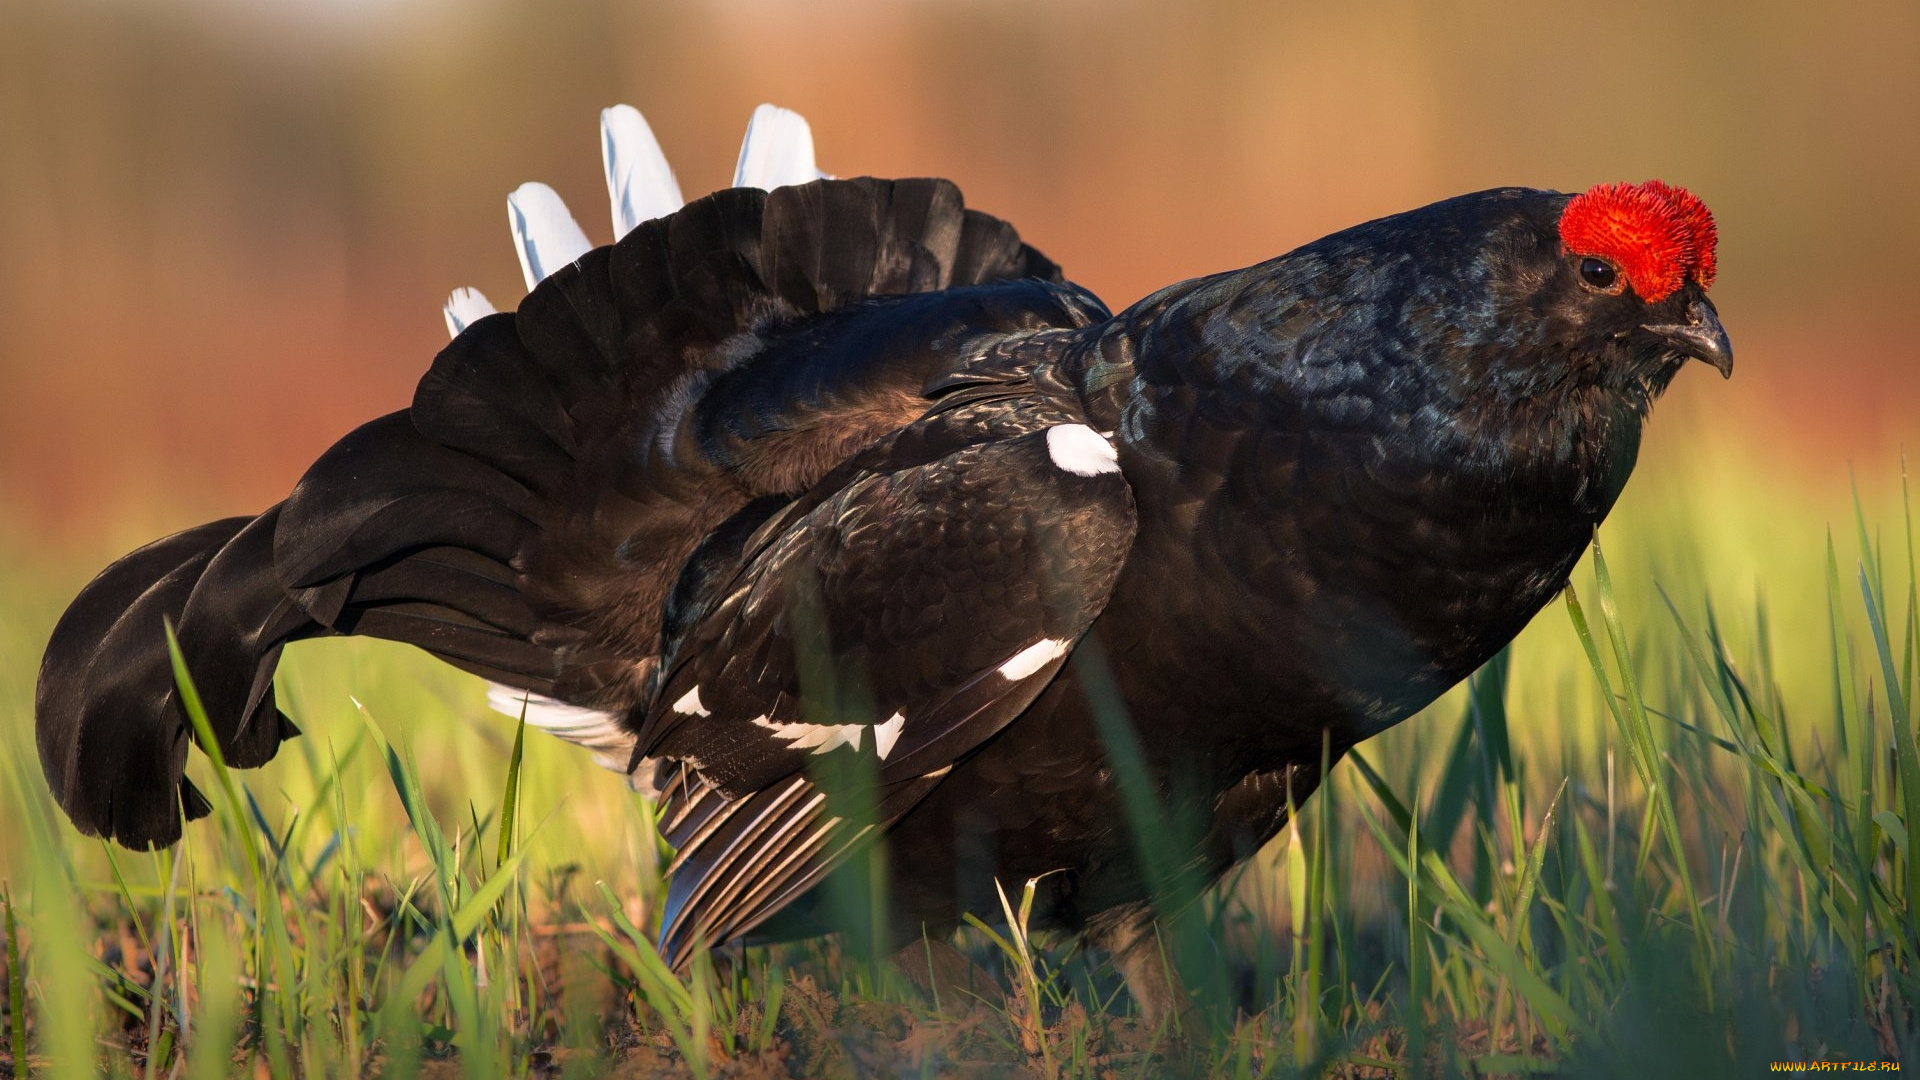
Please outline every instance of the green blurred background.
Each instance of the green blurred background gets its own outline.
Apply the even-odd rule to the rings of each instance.
[[[1740,357],[1732,384],[1690,371],[1653,425],[1645,470],[1684,461],[1750,469],[1827,509],[1851,462],[1889,476],[1920,411],[1913,313],[1920,290],[1920,6],[1912,1],[1545,4],[1518,0],[1312,4],[1225,0],[1177,4],[961,0],[879,3],[712,3],[175,0],[6,0],[0,10],[0,530],[9,550],[97,559],[163,530],[270,504],[328,442],[361,420],[401,406],[445,335],[437,309],[451,287],[475,284],[503,307],[522,293],[502,214],[504,194],[528,178],[554,184],[594,239],[609,239],[595,127],[600,106],[629,101],[649,116],[690,198],[725,183],[751,107],[772,100],[809,116],[828,172],[953,177],[973,204],[1003,215],[1116,308],[1171,280],[1257,261],[1354,222],[1497,183],[1566,187],[1659,176],[1702,193],[1722,225],[1719,303]]]

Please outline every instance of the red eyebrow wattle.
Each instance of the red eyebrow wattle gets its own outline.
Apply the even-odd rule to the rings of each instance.
[[[1710,287],[1715,274],[1717,233],[1712,215],[1702,200],[1685,189],[1655,179],[1639,184],[1620,183],[1597,185],[1573,199],[1563,212],[1559,227],[1561,242],[1571,254],[1606,258],[1617,265],[1636,294],[1649,303],[1664,300],[1691,278],[1703,289]]]

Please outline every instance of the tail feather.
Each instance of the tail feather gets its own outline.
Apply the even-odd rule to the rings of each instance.
[[[736,188],[757,188],[770,191],[783,186],[803,184],[825,177],[816,167],[814,146],[810,125],[800,114],[771,104],[763,104],[757,107],[750,121],[737,163],[733,183]]]
[[[463,286],[454,290],[443,307],[443,313],[450,335],[457,336],[468,326],[491,314],[495,314],[496,310],[486,296],[477,289]]]
[[[530,290],[543,279],[588,251],[592,246],[558,194],[545,184],[530,182],[521,186],[508,196],[509,223],[527,286]]]
[[[831,310],[851,300],[871,295],[876,276],[884,282],[894,277],[898,258],[887,258],[882,246],[882,230],[889,220],[894,190],[874,191],[856,183],[786,188],[769,198],[764,232],[767,242],[764,263],[768,282],[782,295],[799,302],[806,313]]]
[[[173,703],[171,665],[164,639],[164,622],[180,610],[216,552],[253,519],[237,517],[208,523],[149,544],[107,567],[82,591],[58,622],[43,658],[36,694],[36,740],[44,774],[57,801],[82,833],[109,837],[130,846],[171,843],[179,837],[181,812],[194,819],[210,810],[205,798],[183,776],[188,725]]]
[[[543,623],[519,591],[513,570],[468,548],[438,545],[416,550],[360,570],[349,578],[344,599],[356,610],[421,603],[448,612],[457,612],[474,627],[497,631],[527,641],[540,631]],[[324,622],[331,627],[342,623],[347,607],[342,604],[342,616]]]
[[[331,634],[373,635],[415,645],[454,665],[542,699],[543,717],[607,752],[621,749],[620,723],[651,685],[665,600],[682,565],[707,536],[759,494],[775,506],[810,486],[843,458],[925,407],[919,390],[948,353],[953,326],[1011,330],[1052,320],[1078,293],[1017,278],[1058,273],[1003,223],[969,210],[946,182],[858,180],[722,192],[635,227],[612,247],[570,253],[557,270],[548,261],[571,240],[526,222],[528,271],[551,271],[512,314],[474,315],[423,378],[410,408],[363,424],[320,457],[281,505],[257,517],[219,521],[143,548],[110,567],[73,604],[48,647],[37,700],[39,752],[54,792],[80,829],[136,846],[178,839],[181,814],[205,813],[205,801],[183,778],[188,726],[174,699],[162,621],[177,617],[181,646],[227,758],[240,767],[263,764],[295,730],[276,708],[271,673],[286,642]],[[926,317],[902,304],[862,305],[869,298],[965,286],[971,292],[926,300]],[[612,719],[554,711],[580,705]]]
[[[528,487],[506,471],[527,461],[500,447],[495,461],[485,461],[423,435],[409,412],[400,412],[370,422],[341,440],[308,470],[281,512],[270,563],[262,568],[295,593],[308,616],[336,633],[376,636],[414,644],[469,672],[550,693],[559,670],[553,649],[563,641],[522,592],[514,561],[551,509]],[[571,460],[550,446],[533,455],[551,471],[566,472]],[[494,332],[511,332],[511,322],[477,326],[459,342],[470,343]]]
[[[685,327],[714,344],[743,328],[751,328],[773,316],[791,314],[782,304],[791,299],[774,291],[761,269],[762,215],[767,195],[753,188],[732,188],[701,199],[667,221],[664,280]],[[680,327],[662,327],[670,334]]]
[[[953,274],[956,280],[982,280],[990,276],[1024,277],[1045,280],[1059,280],[1061,275],[1058,266],[1039,251],[1025,244],[1011,224],[970,208],[965,213],[965,225],[954,258]]]
[[[575,706],[550,697],[495,683],[489,687],[488,704],[493,709],[511,718],[523,718],[528,725],[594,752],[594,761],[601,766],[627,776],[635,791],[651,786],[652,770],[630,770],[636,737],[625,725],[622,715]]]
[[[185,664],[207,712],[209,723],[227,762],[238,768],[254,768],[272,759],[282,741],[298,732],[277,707],[271,678],[281,649],[290,640],[326,633],[270,573],[274,536],[281,510],[278,505],[249,522],[214,553],[191,590],[179,617],[178,636]]]
[[[409,415],[414,437],[481,460],[533,493],[551,495],[553,483],[569,474],[569,464],[580,454],[574,420],[552,374],[535,364],[520,341],[513,321],[502,320],[476,325],[442,351],[420,383]]]
[[[623,103],[603,110],[601,122],[603,162],[607,178],[615,239],[621,238],[642,222],[672,213],[683,204],[682,192],[658,143],[641,112]]]
[[[285,504],[275,540],[274,570],[288,588],[316,587],[414,548],[446,544],[469,548],[503,565],[509,563],[541,511],[533,493],[497,468],[420,435],[407,412],[396,412],[363,425],[334,445],[309,469]]]

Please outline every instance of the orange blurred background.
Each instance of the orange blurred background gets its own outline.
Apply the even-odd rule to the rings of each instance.
[[[1358,221],[1472,189],[1512,183],[1564,188],[1656,176],[1694,188],[1717,212],[1723,242],[1717,300],[1740,357],[1730,385],[1699,368],[1680,380],[1655,425],[1663,454],[1702,438],[1790,484],[1843,485],[1850,460],[1884,473],[1920,418],[1920,199],[1920,6],[1911,1],[1544,4],[1527,0],[1313,4],[1224,0],[1179,4],[967,0],[673,3],[392,0],[176,0],[6,0],[0,22],[0,537],[31,547],[69,545],[136,519],[147,531],[265,507],[335,438],[366,418],[401,407],[445,335],[438,308],[451,287],[474,284],[505,308],[523,292],[505,225],[504,194],[528,178],[554,184],[593,239],[610,240],[595,130],[600,107],[624,100],[647,114],[690,198],[725,183],[752,106],[773,100],[811,119],[823,169],[842,175],[942,175],[958,180],[972,205],[1000,214],[1116,308],[1176,279],[1254,262]]]

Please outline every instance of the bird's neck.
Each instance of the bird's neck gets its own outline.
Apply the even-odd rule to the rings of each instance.
[[[1623,485],[1637,452],[1640,415],[1584,390],[1508,403],[1462,389],[1417,368],[1374,372],[1376,393],[1366,398],[1362,370],[1352,391],[1316,389],[1313,381],[1344,376],[1244,362],[1166,330],[1157,338],[1127,327],[1089,336],[1081,361],[1090,404],[1109,409],[1140,516],[1137,550],[1115,602],[1151,610],[1155,625],[1194,638],[1235,677],[1179,690],[1196,710],[1253,724],[1279,692],[1342,740],[1362,738],[1411,714],[1491,657],[1557,592]],[[1174,343],[1197,350],[1185,358],[1150,354]],[[1198,583],[1186,595],[1164,595],[1169,581]]]
[[[1384,302],[1328,316],[1313,305],[1273,299],[1276,262],[1180,283],[1144,299],[1104,325],[1086,329],[1064,364],[1094,422],[1191,473],[1198,471],[1283,498],[1296,488],[1300,468],[1329,471],[1351,490],[1406,481],[1476,523],[1491,519],[1600,521],[1610,510],[1636,462],[1643,420],[1665,380],[1609,385],[1598,365],[1559,355],[1544,341],[1511,342],[1402,332],[1411,319]]]

